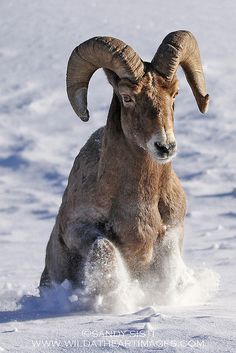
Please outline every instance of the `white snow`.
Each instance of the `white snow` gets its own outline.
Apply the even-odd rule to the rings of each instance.
[[[158,351],[187,353],[203,351],[215,353],[235,352],[235,317],[236,209],[236,128],[235,107],[236,51],[235,32],[236,5],[232,0],[164,1],[148,0],[144,1],[106,0],[100,1],[57,0],[25,1],[1,1],[0,44],[0,135],[1,139],[0,160],[0,338],[0,352],[124,352],[139,352]],[[65,282],[39,299],[37,287],[44,264],[45,249],[55,218],[73,161],[78,152],[93,131],[105,123],[112,91],[101,70],[94,75],[90,84],[89,97],[90,121],[84,124],[75,115],[69,104],[65,90],[65,74],[68,58],[74,47],[83,41],[96,35],[110,35],[122,39],[134,48],[144,60],[150,61],[160,43],[166,34],[176,29],[189,29],[197,37],[201,51],[208,89],[211,99],[208,115],[201,116],[184,76],[179,69],[180,93],[176,99],[175,126],[179,152],[174,161],[175,170],[181,179],[187,194],[188,204],[188,215],[186,220],[184,260],[186,267],[182,263],[184,286],[178,291],[174,288],[165,304],[161,303],[157,292],[149,297],[140,289],[138,283],[130,283],[124,269],[120,291],[112,300],[113,312],[103,312],[105,298],[99,297],[91,304],[85,294],[71,289],[70,283]]]

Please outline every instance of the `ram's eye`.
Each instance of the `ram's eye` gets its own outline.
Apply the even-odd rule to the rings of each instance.
[[[123,102],[127,103],[132,102],[132,100],[130,96],[128,95],[122,95]]]

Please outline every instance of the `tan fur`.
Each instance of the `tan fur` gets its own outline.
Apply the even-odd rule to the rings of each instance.
[[[40,286],[50,285],[52,281],[61,282],[66,278],[71,280],[76,285],[81,285],[84,277],[84,266],[89,250],[99,235],[110,240],[119,250],[134,277],[139,278],[155,263],[155,243],[164,237],[166,227],[178,227],[182,229],[186,210],[185,196],[179,180],[173,171],[171,162],[161,165],[145,147],[153,134],[157,134],[161,131],[166,131],[167,139],[173,132],[173,106],[174,96],[178,89],[178,83],[175,76],[171,83],[164,80],[155,72],[149,70],[139,83],[133,84],[127,79],[120,79],[107,70],[106,73],[114,89],[114,93],[106,126],[96,131],[90,138],[77,157],[72,168],[59,212],[47,247],[46,264],[41,280]],[[127,108],[122,104],[122,94],[129,94],[134,101],[134,105]],[[181,247],[183,232],[179,236],[179,242]]]

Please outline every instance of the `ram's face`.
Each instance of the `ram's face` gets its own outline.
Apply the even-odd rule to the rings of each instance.
[[[144,149],[154,157],[158,163],[167,163],[176,155],[176,143],[174,133],[174,120],[173,116],[174,108],[174,101],[178,91],[178,82],[175,77],[169,84],[155,72],[148,72],[143,78],[139,84],[132,84],[129,80],[125,79],[119,81],[118,88],[122,109],[121,118],[122,128],[127,139],[133,143]]]

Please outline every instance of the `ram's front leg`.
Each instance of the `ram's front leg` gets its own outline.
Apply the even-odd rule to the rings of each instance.
[[[155,248],[155,260],[151,268],[149,282],[150,286],[158,292],[164,295],[165,298],[175,290],[179,286],[181,285],[183,280],[186,269],[184,263],[182,259],[181,251],[181,247],[183,236],[183,224],[173,228],[167,228],[166,232],[163,237],[158,239]]]
[[[120,267],[119,269],[118,251],[112,242],[104,237],[99,237],[101,238],[96,239],[90,248],[89,252],[86,259],[84,270],[84,284],[86,289],[88,293],[93,295],[104,294],[108,293],[117,288],[119,281],[119,275]]]
[[[72,252],[77,253],[84,259],[86,259],[90,250],[92,245],[97,239],[105,236],[103,226],[99,223],[95,224],[87,222],[73,222],[67,225],[66,230],[63,236],[63,240],[68,249]]]
[[[61,283],[66,279],[71,280],[75,286],[84,287],[91,294],[100,294],[108,292],[115,288],[117,284],[118,268],[117,251],[111,241],[107,239],[107,235],[100,225],[85,223],[71,223],[67,228],[64,236],[54,232],[50,240],[47,248],[46,265],[41,278],[41,286],[48,286],[53,281]]]
[[[49,287],[54,283],[62,283],[66,278],[76,285],[82,285],[84,277],[84,264],[92,245],[97,238],[103,236],[102,232],[95,225],[84,223],[70,223],[65,230],[60,227],[60,222],[58,221],[55,226],[50,237],[47,247],[46,254],[45,267],[40,280],[40,288],[45,287]]]
[[[91,294],[103,294],[112,290],[117,286],[119,269],[118,267],[117,250],[112,242],[108,238],[110,234],[106,234],[105,230],[102,224],[98,225],[86,224],[81,224],[78,226],[71,226],[68,230],[66,237],[67,246],[73,251],[77,251],[83,259],[83,264],[79,271],[83,273],[83,284],[86,290]]]

